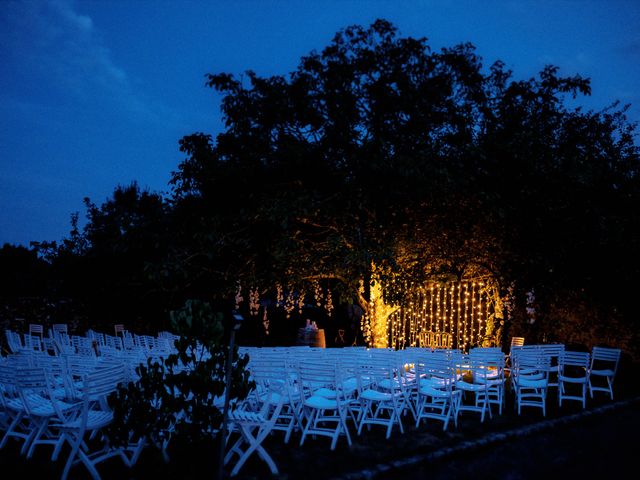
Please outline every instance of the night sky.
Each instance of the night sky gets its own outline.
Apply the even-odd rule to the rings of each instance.
[[[86,196],[101,204],[118,184],[125,185],[134,180],[153,191],[167,191],[170,175],[182,159],[177,142],[182,136],[198,131],[215,134],[220,131],[219,97],[203,85],[205,73],[228,72],[238,74],[250,69],[262,75],[285,74],[293,70],[301,56],[327,45],[337,30],[353,24],[370,25],[377,17],[391,20],[404,36],[427,37],[433,49],[471,41],[487,67],[496,60],[503,60],[519,79],[532,77],[546,64],[559,65],[561,74],[591,77],[593,96],[579,101],[588,109],[602,109],[616,100],[632,104],[628,117],[640,121],[640,0],[460,1],[208,1],[204,2],[117,0],[94,2],[0,0],[0,233],[0,243],[27,244],[32,240],[60,240],[70,230],[70,213],[85,211],[81,200]]]

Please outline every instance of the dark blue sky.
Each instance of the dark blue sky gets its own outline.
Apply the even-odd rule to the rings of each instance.
[[[1,0],[0,5],[0,241],[27,245],[32,240],[59,240],[68,233],[70,213],[83,210],[82,199],[86,196],[101,204],[118,184],[127,184],[134,180],[151,190],[166,191],[170,174],[182,158],[177,148],[180,137],[198,130],[215,134],[222,127],[215,93],[204,87],[204,73],[255,71],[262,75],[285,74],[293,70],[301,56],[326,46],[336,31],[350,24],[369,24],[379,17],[393,21],[403,35],[426,36],[435,49],[468,41],[474,43],[486,66],[501,58],[519,78],[535,75],[546,63],[560,66],[562,75],[580,74],[592,78],[593,96],[579,102],[588,108],[601,109],[616,100],[633,104],[628,116],[640,121],[640,0],[432,1],[212,1],[194,2],[149,0],[84,2],[68,0],[24,1]]]

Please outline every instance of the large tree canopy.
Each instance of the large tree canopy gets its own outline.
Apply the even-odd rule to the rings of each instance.
[[[605,288],[615,279],[613,291],[638,274],[638,262],[630,256],[638,244],[638,183],[638,150],[633,141],[633,126],[627,122],[622,108],[589,113],[569,106],[567,98],[590,93],[589,81],[579,76],[561,77],[556,67],[548,66],[535,78],[517,81],[499,60],[486,69],[470,43],[432,52],[425,39],[401,38],[391,24],[380,19],[368,28],[354,26],[341,31],[322,52],[308,54],[291,75],[263,78],[250,71],[240,78],[227,74],[208,75],[206,84],[223,94],[222,107],[226,128],[216,139],[200,132],[183,138],[180,145],[187,157],[173,176],[174,200],[189,215],[191,227],[184,232],[207,231],[194,242],[190,233],[183,240],[192,274],[216,274],[230,286],[240,277],[259,284],[278,280],[296,282],[312,278],[337,278],[353,288],[373,261],[417,279],[441,273],[465,276],[478,267],[525,289]]]

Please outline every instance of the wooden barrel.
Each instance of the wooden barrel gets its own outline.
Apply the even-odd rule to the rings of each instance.
[[[304,328],[299,328],[296,343],[298,345],[309,345],[307,346],[326,348],[325,334],[323,329],[316,330],[312,330]]]

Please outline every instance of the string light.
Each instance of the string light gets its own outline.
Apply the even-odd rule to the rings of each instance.
[[[317,307],[321,307],[322,303],[323,296],[322,293],[322,289],[319,282],[315,279],[312,283],[312,286],[314,291],[314,295]],[[361,280],[362,291],[364,291],[364,289],[362,285],[363,281]]]
[[[270,331],[269,330],[269,321],[267,313],[267,309],[265,305],[263,315],[263,326],[265,330],[265,334],[268,335],[269,335]]]
[[[302,316],[302,309],[304,306],[306,293],[305,290],[301,290],[299,293],[297,305],[298,307],[298,314]]]
[[[260,305],[259,298],[259,292],[257,288],[249,289],[249,311],[251,316],[257,316],[259,312]]]
[[[462,328],[461,317],[461,285],[459,282],[457,285],[457,310],[458,314],[457,319],[457,327],[456,344],[457,348],[461,348],[462,339],[461,326]]]
[[[427,311],[426,292],[424,288],[420,288],[421,302],[421,312],[422,316],[421,335],[420,339],[423,340],[426,338],[425,336],[427,328]],[[420,346],[425,346],[424,344]]]
[[[450,310],[450,325],[449,332],[451,336],[453,336],[455,331],[454,320],[455,313],[456,313],[454,301],[455,289],[455,284],[452,283],[451,286],[449,298],[451,307]]]
[[[332,301],[332,297],[330,288],[327,288],[327,293],[325,298],[326,298],[325,308],[327,312],[328,317],[332,317],[332,311],[334,307]]]
[[[237,284],[237,288],[235,296],[235,310],[239,310],[240,304],[244,299],[241,294],[241,290],[242,290],[240,281],[238,281]]]
[[[448,307],[448,291],[447,284],[443,284],[443,313],[444,311],[442,326],[442,333],[445,333],[447,329],[448,317],[449,310]]]
[[[483,289],[479,288],[478,297],[478,343],[480,343],[482,338],[482,335],[481,330],[483,326],[483,320],[482,299],[482,295]],[[484,283],[480,282],[479,287],[483,287]]]
[[[360,319],[360,326],[364,341],[371,347],[389,347],[401,348],[431,345],[436,334],[441,346],[450,346],[461,348],[469,344],[479,344],[491,334],[495,334],[496,318],[502,318],[502,303],[493,284],[477,280],[471,280],[442,282],[432,281],[418,286],[406,280],[391,278],[383,285],[379,279],[379,273],[374,273],[368,293],[368,306]],[[292,287],[284,295],[281,284],[276,284],[276,306],[284,306],[287,319],[295,309],[301,315],[306,299],[305,290],[300,290],[296,296]],[[325,293],[315,280],[312,284],[316,305],[323,299],[327,316],[331,317],[333,309],[332,292],[328,287]],[[252,315],[256,315],[256,305],[260,308],[258,289],[249,289],[250,301],[249,309]],[[358,291],[361,297],[365,296],[365,283],[360,279]],[[243,301],[239,282],[235,301]],[[268,320],[265,312],[265,331],[268,332]]]
[[[295,308],[295,302],[292,289],[290,286],[289,289],[284,305],[284,309],[286,314],[286,318],[289,319],[291,315],[291,314]]]
[[[469,342],[468,331],[469,309],[469,294],[468,283],[463,284],[465,288],[464,297],[464,312],[463,329],[464,343],[465,345]]]
[[[436,286],[436,328],[435,330],[437,333],[440,332],[440,288],[438,284]]]
[[[434,296],[434,286],[431,282],[430,289],[429,303],[430,309],[430,323],[429,330],[432,332],[434,329],[434,304],[433,300]]]
[[[283,294],[282,287],[280,283],[276,283],[276,307],[278,307],[282,306],[283,302]]]
[[[475,307],[475,282],[472,282],[471,297],[471,311],[470,334],[470,339],[473,344],[474,338],[474,319],[477,319]]]

